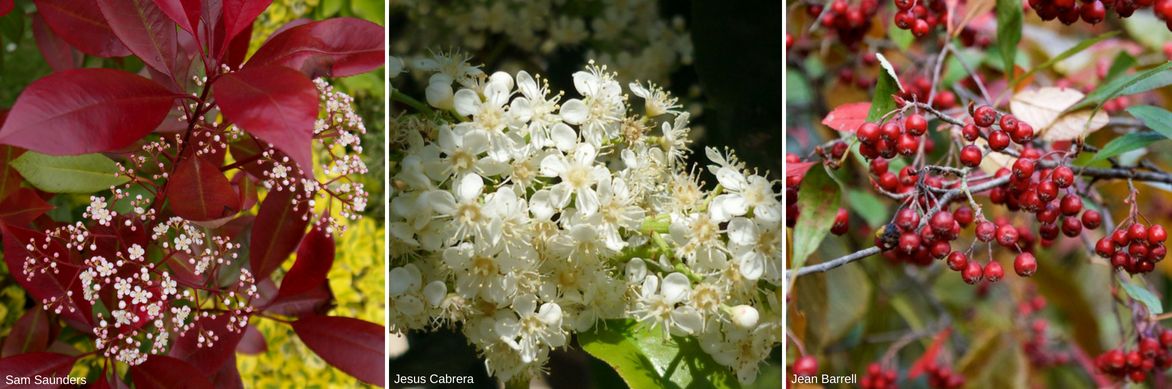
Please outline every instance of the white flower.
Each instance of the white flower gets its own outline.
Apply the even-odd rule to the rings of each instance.
[[[582,143],[574,150],[571,158],[567,159],[563,154],[556,153],[545,158],[541,163],[541,172],[544,177],[558,177],[562,180],[554,186],[562,188],[561,192],[551,191],[551,193],[561,195],[556,200],[560,209],[567,204],[571,194],[575,195],[575,208],[584,215],[591,215],[597,211],[599,204],[598,196],[593,187],[599,181],[610,175],[606,167],[595,165],[596,149],[588,143]]]
[[[556,124],[560,124],[562,120],[556,113],[561,95],[556,95],[551,98],[546,97],[549,92],[547,83],[541,84],[525,71],[520,71],[517,75],[516,80],[518,89],[523,95],[512,100],[510,107],[510,111],[517,115],[518,119],[528,123],[527,129],[530,136],[530,142],[537,147],[544,147],[548,142],[550,127]]]
[[[640,227],[644,214],[643,208],[636,206],[624,180],[620,178],[612,180],[609,175],[605,175],[599,182],[597,191],[599,202],[598,212],[589,217],[590,223],[599,226],[600,231],[604,238],[607,245],[611,250],[618,251],[623,249],[626,245],[619,232],[620,227],[627,230],[636,230]]]
[[[519,351],[523,363],[530,363],[537,358],[539,348],[548,347],[559,347],[565,345],[566,337],[561,328],[562,316],[561,308],[556,303],[543,303],[538,310],[536,297],[532,295],[524,295],[516,298],[513,302],[513,307],[518,317],[507,316],[496,322],[494,328],[501,340],[515,350]]]
[[[650,117],[656,117],[668,113],[678,114],[681,107],[678,103],[678,99],[665,92],[662,87],[655,85],[654,83],[648,82],[646,87],[638,83],[630,83],[628,86],[633,94],[644,99],[645,116]]]
[[[703,324],[703,319],[699,312],[687,305],[682,305],[687,299],[691,291],[689,279],[681,273],[674,272],[664,277],[661,286],[658,278],[653,275],[647,276],[643,283],[635,311],[640,321],[648,323],[653,327],[663,328],[665,338],[669,334],[690,334],[699,330]]]
[[[427,193],[427,202],[433,210],[440,214],[452,217],[456,228],[453,239],[462,240],[469,236],[481,237],[486,233],[488,220],[480,203],[480,197],[484,188],[483,178],[474,173],[468,173],[456,179],[453,185],[452,192],[436,190],[431,191]]]
[[[107,209],[107,203],[104,197],[91,196],[91,201],[89,206],[87,206],[85,215],[95,221],[104,226],[109,226],[112,219],[118,214]]]
[[[454,108],[454,93],[451,85],[453,81],[452,77],[442,73],[438,73],[431,76],[427,87],[425,90],[425,96],[429,105],[441,109],[450,110]]]
[[[394,78],[404,71],[405,65],[403,60],[395,56],[389,56],[389,69],[388,67],[389,78]]]
[[[457,113],[464,116],[471,116],[473,120],[467,123],[462,123],[458,126],[470,126],[484,131],[488,134],[491,147],[489,155],[501,162],[507,161],[514,148],[524,140],[518,134],[506,133],[507,130],[520,124],[519,119],[505,108],[508,104],[513,84],[512,80],[506,73],[498,72],[483,86],[484,100],[473,89],[462,89],[456,92],[454,99],[454,107]]]
[[[722,270],[727,260],[727,256],[720,228],[719,221],[702,212],[687,215],[682,217],[673,214],[673,221],[669,228],[670,234],[676,245],[675,251],[677,256],[684,258],[687,264],[695,270],[706,272]]]
[[[128,259],[137,261],[142,259],[145,253],[145,249],[140,246],[139,244],[135,243],[130,246],[127,250],[128,255]]]
[[[773,241],[766,230],[766,235],[762,236],[762,229],[755,223],[743,217],[738,217],[731,220],[728,225],[729,248],[738,264],[742,275],[749,280],[758,280],[765,271],[765,261],[775,254],[780,254],[780,249],[765,247],[771,244],[780,244],[780,241]],[[760,242],[763,237],[769,240],[765,242]]]
[[[614,80],[614,75],[605,73],[605,67],[599,68],[591,63],[587,71],[581,71],[574,73],[573,78],[576,89],[582,95],[584,99],[569,99],[562,105],[560,113],[563,120],[571,124],[583,124],[582,132],[587,142],[597,147],[601,146],[606,139],[615,138],[618,134],[618,128],[617,124],[624,116],[625,108],[620,84]]]
[[[731,320],[734,324],[743,329],[751,329],[756,326],[759,319],[759,313],[755,308],[749,305],[738,305],[731,308]]]

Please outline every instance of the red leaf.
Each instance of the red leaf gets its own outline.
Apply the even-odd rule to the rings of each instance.
[[[0,17],[4,16],[11,12],[14,8],[15,4],[14,5],[14,0],[0,0]]]
[[[201,0],[153,0],[157,7],[181,28],[191,33],[195,32],[194,28],[197,24],[200,16],[200,12]]]
[[[386,32],[383,27],[369,21],[353,18],[334,18],[291,28],[272,37],[253,55],[246,67],[274,65],[282,65],[297,69],[313,79],[320,76],[343,77],[367,72],[383,66],[385,58],[385,44]]]
[[[80,283],[74,281],[80,272],[79,267],[71,266],[58,266],[58,273],[38,273],[33,280],[29,280],[22,270],[29,255],[26,246],[32,240],[43,242],[46,235],[38,231],[0,224],[0,229],[3,233],[4,260],[11,271],[10,276],[14,279],[39,303],[51,298],[67,301],[75,309],[64,308],[59,314],[72,324],[83,329],[88,327],[91,305],[82,298],[83,294]],[[56,255],[61,259],[69,258],[69,253],[58,240],[52,240],[47,249],[42,249],[42,255]],[[66,296],[66,290],[73,290],[72,299]]]
[[[838,131],[854,133],[860,125],[864,123],[870,109],[871,102],[858,102],[840,105],[833,110],[823,119],[822,124]]]
[[[308,316],[292,323],[292,327],[299,337],[307,346],[328,363],[364,382],[374,385],[382,385],[385,377],[383,365],[386,361],[384,347],[384,328],[376,324],[348,317]]]
[[[251,44],[252,30],[252,25],[250,25],[232,40],[227,47],[227,53],[223,63],[234,69],[238,69],[244,62],[249,50]]]
[[[0,376],[7,377],[67,377],[78,357],[48,352],[37,352],[17,355],[0,359]],[[34,385],[22,385],[21,388],[54,388],[60,385],[35,385],[36,380],[31,380]]]
[[[62,71],[77,68],[81,58],[80,53],[57,35],[52,32],[42,17],[40,13],[35,13],[31,16],[33,34],[39,50],[46,62],[55,71]]]
[[[793,177],[791,176],[803,177],[812,166],[816,164],[816,162],[802,162],[798,163],[786,163],[786,177]]]
[[[327,283],[323,283],[306,292],[295,295],[283,296],[279,296],[264,306],[263,311],[273,314],[297,317],[304,317],[310,315],[323,315],[329,312],[332,294]]]
[[[196,389],[213,387],[206,375],[191,365],[179,359],[161,355],[152,355],[142,364],[130,367],[131,376],[137,389],[148,389],[187,388]]]
[[[234,355],[234,351],[242,336],[242,332],[232,332],[227,329],[228,315],[219,315],[214,318],[208,317],[202,317],[197,320],[196,325],[177,339],[168,355],[186,362],[199,371],[204,372],[217,371]],[[199,329],[212,332],[220,338],[210,347],[198,347]]]
[[[72,46],[85,53],[101,57],[123,57],[132,53],[120,42],[103,16],[96,1],[57,0],[34,0],[36,7],[52,30]]]
[[[240,33],[246,29],[250,28],[255,20],[272,2],[272,0],[223,0],[222,6],[223,12],[222,20],[224,25],[225,32],[224,41],[231,41]]]
[[[10,166],[10,162],[23,154],[25,150],[10,146],[4,145],[0,145],[0,198],[6,198],[20,188],[22,181],[23,180],[18,171]],[[2,127],[4,113],[0,111],[0,127]]]
[[[937,333],[932,343],[925,351],[920,358],[915,361],[909,370],[908,375],[909,379],[914,379],[923,373],[928,365],[936,363],[936,357],[942,344],[947,340],[951,332],[951,328],[946,328]]]
[[[275,66],[249,68],[222,76],[214,85],[214,94],[226,119],[234,123],[242,129],[273,145],[290,156],[306,174],[312,174],[313,169],[311,147],[314,125],[318,112],[318,100],[316,87],[311,80],[291,69]]]
[[[49,331],[48,316],[41,308],[41,304],[33,304],[15,323],[3,343],[3,348],[0,352],[0,357],[8,357],[20,354],[44,351],[49,345]]]
[[[175,67],[177,47],[177,36],[174,22],[151,0],[97,0],[99,7],[113,32],[129,50],[146,64],[158,71],[170,75]]]
[[[243,171],[238,171],[232,178],[231,183],[234,189],[239,195],[242,210],[251,209],[256,203],[258,199],[258,195],[257,184],[249,177],[247,172]]]
[[[118,70],[89,68],[58,72],[33,82],[18,98],[6,122],[0,130],[0,144],[9,144],[52,155],[72,155],[113,150],[128,146],[152,131],[166,116],[177,96],[156,83],[142,77]]]
[[[264,336],[255,326],[250,324],[246,328],[241,340],[237,345],[236,352],[248,355],[254,355],[266,352],[267,350],[267,345]]]
[[[335,242],[332,236],[319,228],[311,228],[301,242],[297,252],[297,259],[293,266],[283,279],[278,295],[295,295],[309,290],[325,282],[332,265],[335,255]]]
[[[55,207],[44,200],[38,195],[36,190],[25,188],[21,188],[1,201],[0,202],[0,221],[10,225],[23,226],[30,224],[34,220]]]
[[[234,354],[215,375],[213,378],[213,384],[216,389],[243,389],[244,387],[236,362],[236,357]]]
[[[208,221],[232,216],[240,211],[240,199],[228,179],[219,171],[219,166],[201,156],[192,155],[179,163],[167,184],[167,198],[170,209],[178,216],[195,221]]]
[[[252,229],[250,257],[250,266],[257,279],[265,279],[285,261],[297,246],[305,232],[308,221],[309,208],[303,204],[295,204],[294,190],[271,191],[262,202]]]

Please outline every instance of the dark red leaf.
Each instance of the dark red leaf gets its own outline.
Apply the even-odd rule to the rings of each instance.
[[[85,53],[101,57],[120,57],[130,55],[130,50],[120,42],[103,16],[96,1],[57,0],[34,0],[36,7],[52,30],[72,46]]]
[[[311,147],[314,125],[318,112],[318,100],[316,87],[308,78],[291,69],[278,66],[265,66],[249,68],[222,76],[213,86],[214,94],[226,119],[289,155],[306,174],[312,174],[313,169]]]
[[[58,266],[58,273],[39,273],[30,281],[23,272],[24,264],[29,255],[26,246],[32,239],[42,243],[46,235],[38,231],[30,230],[0,223],[0,229],[3,233],[4,260],[11,271],[10,275],[20,285],[39,303],[51,298],[67,301],[66,306],[71,306],[75,309],[64,308],[59,314],[72,324],[83,329],[88,329],[91,305],[82,298],[83,294],[80,283],[74,281],[80,272],[79,267],[69,266]],[[42,249],[43,255],[56,255],[61,259],[69,258],[69,253],[60,241],[52,240],[47,249]],[[67,290],[73,290],[72,298],[67,297]]]
[[[211,382],[207,379],[205,374],[186,362],[175,358],[161,355],[151,355],[147,361],[139,365],[130,367],[131,376],[137,389],[152,389],[187,388],[196,389],[213,387]]]
[[[47,64],[55,71],[62,71],[77,68],[81,60],[81,54],[66,42],[50,30],[40,13],[35,13],[31,16],[33,34],[39,50]]]
[[[228,44],[226,56],[222,62],[233,69],[238,69],[244,62],[250,48],[252,33],[252,25],[249,25],[246,29],[239,34]]]
[[[385,378],[383,365],[386,361],[384,347],[384,328],[376,324],[348,317],[308,316],[292,323],[292,327],[299,337],[307,346],[328,363],[364,382],[374,385],[382,385]]]
[[[231,41],[240,33],[250,28],[255,20],[272,2],[272,0],[222,0],[222,7],[223,13],[222,20],[225,31],[224,41]]]
[[[914,379],[923,373],[929,364],[935,364],[937,355],[941,346],[949,337],[951,330],[950,328],[946,328],[937,333],[933,341],[921,356],[912,365],[909,370],[908,375],[909,379]]]
[[[289,296],[296,295],[309,290],[325,282],[332,265],[335,255],[335,241],[331,235],[319,228],[311,228],[302,240],[298,249],[296,262],[282,280],[279,295]]]
[[[175,66],[177,39],[175,24],[152,0],[97,0],[99,8],[115,34],[128,49],[150,67],[166,74],[171,74]]]
[[[40,304],[33,304],[15,323],[8,335],[4,340],[0,357],[8,357],[20,354],[44,351],[49,345],[49,329],[48,316],[41,308]]]
[[[383,66],[385,58],[385,44],[386,32],[383,27],[369,21],[353,18],[334,18],[291,28],[272,37],[253,56],[245,67],[281,65],[299,70],[313,79],[320,76],[343,77],[367,72]]]
[[[244,387],[236,362],[236,357],[234,354],[215,375],[213,378],[213,384],[216,389],[243,389]]]
[[[26,150],[6,145],[0,145],[0,198],[6,198],[20,188],[23,179],[15,168],[11,167],[10,162],[23,154]],[[0,127],[2,127],[4,113],[0,111]]]
[[[312,289],[306,292],[295,295],[277,297],[264,306],[264,311],[273,314],[297,317],[302,317],[310,315],[323,315],[328,313],[333,295],[327,283],[323,283]]]
[[[177,96],[151,80],[119,70],[89,68],[58,72],[33,82],[18,98],[6,122],[0,130],[0,144],[9,144],[52,155],[71,155],[114,150],[130,145],[152,131],[166,116]]]
[[[231,181],[234,190],[239,194],[242,210],[251,209],[256,203],[258,199],[258,192],[257,185],[249,176],[247,172],[243,171],[238,171],[233,177]]]
[[[14,8],[14,0],[0,0],[0,17],[4,16],[11,12]]]
[[[198,22],[200,14],[200,0],[153,0],[157,7],[181,28],[190,33],[195,33],[194,27]]]
[[[37,218],[54,208],[54,207],[39,196],[36,190],[25,188],[21,188],[12,194],[4,198],[0,203],[0,222],[6,223],[10,225],[21,226],[27,225]]]
[[[241,339],[236,348],[236,352],[248,355],[254,355],[266,352],[267,350],[267,345],[264,336],[255,326],[250,324],[247,327]]]
[[[864,123],[868,115],[871,104],[870,102],[859,102],[840,105],[833,110],[823,119],[821,123],[837,131],[854,133],[858,127]]]
[[[204,372],[217,371],[234,355],[234,351],[242,336],[242,332],[232,332],[227,329],[228,316],[220,315],[214,318],[208,317],[202,317],[198,319],[194,328],[186,332],[176,340],[170,352],[169,356],[185,361],[199,371]],[[220,338],[210,347],[199,347],[197,342],[199,335],[198,329],[212,332]]]
[[[240,199],[228,180],[220,171],[218,165],[201,156],[192,156],[181,161],[171,176],[167,188],[167,198],[170,209],[178,216],[195,221],[208,221],[232,216],[240,211]]]
[[[48,352],[37,352],[17,355],[0,359],[0,376],[7,377],[67,377],[78,357]],[[30,379],[33,385],[21,385],[20,388],[54,388],[60,385],[38,385]]]
[[[295,204],[293,190],[286,189],[281,191],[270,191],[261,204],[252,231],[250,257],[250,265],[254,275],[259,279],[266,278],[283,263],[296,248],[305,232],[308,221],[309,208],[304,204]]]

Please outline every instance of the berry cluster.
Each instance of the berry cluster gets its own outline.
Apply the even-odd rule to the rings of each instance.
[[[940,366],[933,362],[925,365],[925,370],[928,375],[928,384],[930,388],[939,389],[953,389],[965,386],[965,378],[961,375],[950,368],[946,366]]]
[[[932,141],[922,136],[927,132],[928,124],[927,120],[920,114],[905,115],[902,120],[891,120],[881,125],[874,123],[866,122],[859,126],[855,133],[861,144],[859,151],[866,158],[872,160],[882,157],[888,159],[893,158],[897,155],[912,156],[918,152],[922,142],[924,148],[928,149]],[[872,171],[879,175],[878,170],[886,171],[886,164],[876,165],[872,163]]]
[[[822,4],[811,4],[805,9],[811,17],[817,18],[822,26],[835,31],[841,43],[852,48],[857,47],[871,28],[871,20],[878,10],[878,0],[861,0],[853,8],[844,0],[835,0],[830,3],[829,8]]]
[[[1167,238],[1167,233],[1164,227],[1155,224],[1150,227],[1138,222],[1133,222],[1125,228],[1117,228],[1113,233],[1098,240],[1095,246],[1095,251],[1099,256],[1109,259],[1113,268],[1124,270],[1131,274],[1146,273],[1153,271],[1156,263],[1161,261],[1167,254],[1167,249],[1164,243]]]
[[[932,88],[932,81],[928,76],[921,74],[914,74],[902,79],[901,83],[905,88],[904,93],[896,96],[896,104],[902,107],[909,101],[930,102],[932,106],[938,109],[950,109],[958,106],[956,96],[950,89],[940,89],[936,91],[936,95],[929,100]]]
[[[860,387],[864,389],[892,389],[897,388],[896,381],[898,373],[894,370],[884,370],[879,363],[871,363],[868,367],[866,373],[860,380]]]
[[[1172,348],[1172,330],[1159,328],[1157,336],[1140,336],[1135,349],[1128,351],[1122,348],[1108,350],[1096,358],[1096,365],[1102,373],[1121,379],[1125,377],[1136,383],[1146,380],[1149,373],[1155,373],[1166,370],[1172,366],[1172,356],[1169,352],[1169,348]]]
[[[938,0],[921,2],[914,0],[895,0],[894,2],[898,10],[894,17],[894,24],[899,28],[905,30],[910,30],[917,38],[925,36],[934,28],[946,22],[947,7],[944,1]],[[926,7],[923,3],[927,3]]]
[[[1035,10],[1040,18],[1047,21],[1056,19],[1069,26],[1081,18],[1085,23],[1094,24],[1102,22],[1106,17],[1108,9],[1112,9],[1122,18],[1130,17],[1135,11],[1152,6],[1156,16],[1165,21],[1169,29],[1172,30],[1172,0],[1096,0],[1077,2],[1073,0],[1029,0],[1028,4]]]
[[[1027,293],[1030,297],[1018,304],[1017,313],[1021,323],[1029,322],[1026,338],[1021,344],[1024,352],[1031,365],[1036,368],[1045,368],[1068,363],[1072,359],[1068,353],[1052,349],[1048,334],[1048,322],[1043,318],[1037,316],[1046,305],[1046,300],[1042,297],[1035,294],[1031,284],[1030,289]]]
[[[903,208],[896,215],[894,222],[888,225],[883,229],[883,233],[876,236],[876,245],[885,251],[883,256],[894,262],[905,262],[921,266],[928,266],[934,259],[943,259],[952,252],[951,241],[956,240],[962,228],[972,221],[971,217],[956,218],[952,213],[946,210],[942,210],[934,214],[927,223],[926,227],[917,229],[920,224],[921,216],[917,211],[911,208]]]
[[[813,376],[817,374],[818,368],[818,362],[813,356],[805,355],[798,358],[791,367],[790,369],[796,376]]]

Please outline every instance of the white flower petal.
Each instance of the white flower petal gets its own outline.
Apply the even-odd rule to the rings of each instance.
[[[635,283],[640,283],[647,275],[648,269],[646,263],[640,258],[633,258],[625,265],[625,276],[628,282]]]
[[[560,326],[562,318],[562,312],[560,306],[554,303],[544,303],[541,307],[538,313],[538,319],[547,325],[556,327]]]
[[[531,99],[537,99],[542,98],[538,85],[528,72],[522,70],[517,74],[516,79],[518,89],[522,92],[523,95]]]
[[[690,286],[690,282],[684,274],[678,272],[674,272],[664,277],[661,292],[668,302],[674,304],[682,301],[686,299],[691,291]]]
[[[482,193],[484,186],[483,179],[478,175],[474,173],[468,173],[461,177],[456,184],[455,191],[456,198],[462,203],[471,203]]]
[[[423,290],[424,295],[428,303],[432,306],[439,306],[442,302],[447,292],[447,288],[443,281],[436,280],[428,284]]]
[[[454,212],[456,204],[455,199],[450,192],[434,190],[426,193],[421,199],[425,199],[428,207],[438,213],[443,214],[450,214]]]
[[[550,130],[551,138],[556,147],[563,152],[571,150],[577,143],[577,133],[569,126],[564,123],[556,123]],[[628,151],[626,148],[624,152]]]
[[[475,91],[468,89],[461,89],[455,93],[454,100],[454,108],[460,115],[469,116],[476,114],[480,112],[482,103],[480,98]]]
[[[741,329],[751,329],[757,326],[759,318],[759,313],[755,308],[749,305],[739,305],[731,308],[731,321]]]
[[[703,322],[703,318],[699,312],[694,308],[689,306],[682,306],[673,310],[671,314],[672,319],[676,326],[687,334],[692,334],[697,332],[701,329]]]
[[[576,198],[575,206],[584,216],[592,215],[597,212],[600,205],[599,199],[597,194],[593,189],[586,188],[576,192],[577,197]]]
[[[556,177],[565,172],[568,166],[562,155],[557,154],[553,154],[545,157],[540,164],[540,171],[542,176],[549,177]]]
[[[747,185],[747,180],[741,172],[728,167],[721,167],[716,172],[717,179],[722,186],[731,191],[742,191]]]
[[[748,280],[755,281],[761,277],[765,269],[765,263],[764,258],[761,254],[754,251],[747,251],[737,258],[738,262],[738,265],[741,275]]]
[[[451,109],[454,107],[453,92],[450,84],[432,83],[425,90],[425,96],[428,104],[434,107],[442,109]]]
[[[562,104],[560,111],[560,116],[568,123],[577,125],[584,123],[588,115],[588,110],[585,104],[580,99],[570,99]]]
[[[728,225],[727,230],[730,242],[739,245],[746,246],[756,244],[758,233],[757,228],[755,223],[748,219],[743,217],[732,218]]]

